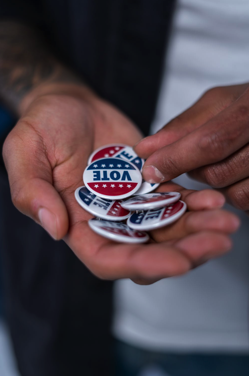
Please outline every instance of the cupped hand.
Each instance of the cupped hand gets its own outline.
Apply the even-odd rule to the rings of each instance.
[[[141,157],[147,158],[143,171],[144,179],[151,182],[162,182],[170,180],[187,171],[191,177],[199,181],[206,183],[215,188],[221,189],[229,202],[239,209],[249,211],[249,170],[248,166],[249,156],[249,91],[248,84],[240,85],[214,88],[206,92],[201,99],[186,111],[171,121],[156,134],[146,138],[136,145],[135,150]]]
[[[88,90],[73,86],[59,85],[43,89],[25,100],[20,109],[21,115],[20,119],[5,141],[3,153],[8,174],[13,202],[18,209],[44,227],[54,239],[64,239],[82,262],[98,277],[106,279],[130,278],[139,283],[150,283],[165,277],[183,274],[204,260],[217,256],[230,249],[231,243],[228,234],[236,230],[239,224],[237,217],[219,209],[224,204],[224,198],[220,193],[212,191],[192,192],[179,188],[190,209],[196,213],[186,213],[180,225],[170,226],[159,232],[153,232],[151,242],[143,245],[130,245],[115,243],[96,234],[90,229],[87,222],[92,216],[80,207],[74,197],[74,192],[77,187],[82,185],[82,175],[91,152],[102,145],[116,142],[131,145],[137,142],[142,136],[130,120],[109,104],[101,100]],[[218,218],[221,225],[215,229],[210,223]],[[205,226],[207,211],[209,218]],[[203,224],[197,226],[196,221]],[[169,188],[161,186],[163,190]]]

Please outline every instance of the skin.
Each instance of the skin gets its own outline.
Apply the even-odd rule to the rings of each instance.
[[[156,134],[143,140],[135,146],[135,151],[142,157],[147,158],[143,171],[144,179],[151,182],[162,182],[170,180],[187,171],[191,177],[220,190],[229,202],[237,208],[249,212],[249,171],[248,167],[249,155],[249,104],[249,89],[248,84],[239,85],[213,88],[207,92],[191,107],[167,124]]]
[[[74,197],[74,190],[82,184],[82,174],[87,164],[88,156],[97,148],[108,143],[120,143],[132,145],[143,137],[140,132],[132,122],[118,110],[100,98],[75,77],[65,69],[62,74],[63,66],[54,59],[54,68],[47,76],[36,79],[37,84],[15,94],[16,86],[11,86],[12,81],[4,76],[5,83],[2,95],[19,116],[19,120],[6,139],[3,149],[3,156],[8,174],[13,203],[23,213],[34,219],[38,223],[56,240],[63,239],[83,263],[99,278],[107,279],[130,278],[139,284],[150,284],[162,278],[184,274],[193,268],[214,257],[220,256],[231,248],[229,234],[237,230],[240,222],[236,216],[220,209],[226,201],[221,193],[209,190],[198,192],[190,191],[171,183],[161,185],[159,191],[179,190],[187,204],[189,210],[177,223],[151,233],[151,240],[148,244],[138,245],[129,245],[116,243],[99,236],[90,229],[87,222],[92,216],[80,207]],[[19,84],[21,80],[21,68],[26,72],[27,56],[21,61],[22,53],[17,63],[13,60],[10,74],[14,75],[18,63]],[[41,60],[37,58],[37,64],[41,64]],[[31,69],[30,74],[34,74],[35,69]],[[27,82],[26,73],[23,78]],[[33,55],[32,66],[35,64]],[[29,82],[34,82],[30,76]]]

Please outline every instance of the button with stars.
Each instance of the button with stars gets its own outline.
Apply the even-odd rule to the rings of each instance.
[[[125,224],[120,222],[114,222],[103,220],[94,219],[89,219],[88,223],[92,230],[98,234],[104,237],[112,240],[117,242],[126,243],[144,243],[149,240],[149,236],[145,232],[139,231],[134,230],[130,228]]]
[[[133,164],[141,171],[144,163],[144,159],[138,157],[132,147],[126,145],[120,144],[109,144],[111,145],[106,145],[95,150],[90,156],[88,162],[88,164],[90,164],[94,161],[99,160],[97,159],[111,157],[120,158]]]
[[[88,190],[89,190],[97,196],[111,200],[117,200],[126,198],[132,195],[140,188],[142,181],[142,177],[140,171],[130,162],[117,158],[103,158],[91,163],[85,170],[83,176],[84,183]]]
[[[178,201],[168,206],[162,208],[150,210],[144,212],[134,213],[131,215],[127,221],[127,225],[131,228],[136,230],[147,231],[160,228],[168,225],[174,222],[180,218],[184,213],[186,211],[187,207],[186,203],[182,201]]]
[[[76,189],[75,193],[75,197],[80,206],[85,210],[97,217],[113,221],[123,221],[129,217],[130,211],[126,210],[121,206],[120,201],[109,200],[101,198],[90,192],[87,188],[83,186]]]
[[[181,196],[182,195],[178,192],[167,192],[161,193],[152,193],[141,195],[137,194],[134,196],[126,200],[121,202],[122,207],[128,210],[134,211],[135,210],[148,210],[160,208],[170,204],[179,200]]]
[[[145,160],[139,157],[135,152],[132,147],[126,145],[120,144],[109,144],[111,145],[106,145],[95,150],[90,156],[88,161],[88,165],[97,160],[101,158],[112,157],[121,158],[128,161],[134,164],[141,172]],[[145,194],[151,192],[157,188],[160,184],[152,184],[143,180],[138,192],[138,194]]]

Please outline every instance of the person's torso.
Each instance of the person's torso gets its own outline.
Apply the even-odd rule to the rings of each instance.
[[[139,286],[128,280],[120,281],[116,284],[116,312],[114,324],[114,333],[119,339],[144,347],[150,348],[207,351],[249,351],[248,313],[249,309],[249,236],[248,232],[249,218],[243,213],[228,207],[241,216],[242,225],[237,234],[233,235],[234,245],[232,252],[219,259],[214,260],[182,277],[163,280],[151,286]],[[243,83],[249,81],[249,2],[245,0],[179,0],[171,35],[168,57],[165,62],[165,69],[155,118],[151,128],[154,133],[171,119],[190,106],[208,89],[215,86]],[[181,184],[189,188],[200,189],[205,186],[188,179],[185,175],[176,180]]]

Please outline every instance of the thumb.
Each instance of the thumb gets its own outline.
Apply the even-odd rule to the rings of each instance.
[[[22,132],[22,126],[16,127],[10,133],[5,141],[3,149],[3,156],[9,179],[12,200],[17,209],[34,220],[42,226],[54,239],[58,240],[64,237],[68,230],[69,222],[67,210],[63,201],[59,194],[53,186],[52,168],[46,155],[46,150],[40,137],[34,132]]]

